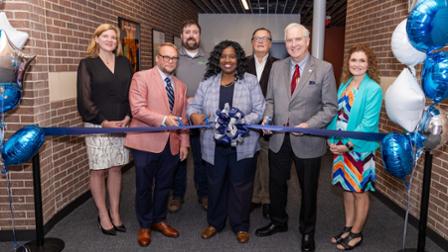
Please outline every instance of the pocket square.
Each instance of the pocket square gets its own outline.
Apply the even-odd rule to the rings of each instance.
[[[314,81],[309,81],[309,85],[315,85],[317,83]]]

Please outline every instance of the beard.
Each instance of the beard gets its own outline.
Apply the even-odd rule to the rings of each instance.
[[[184,47],[188,50],[195,50],[199,48],[199,42],[192,38],[190,38],[186,40],[185,43],[182,43],[183,47]]]
[[[175,71],[175,66],[173,70],[171,70],[167,69],[162,63],[161,65],[157,64],[157,65],[159,69],[159,70],[168,75],[170,75],[174,73]]]

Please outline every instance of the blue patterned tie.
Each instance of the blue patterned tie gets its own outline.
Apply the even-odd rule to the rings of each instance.
[[[172,86],[171,81],[169,77],[166,77],[165,79],[166,85],[166,89],[169,101],[170,106],[170,110],[172,111],[174,106],[174,99],[175,99],[174,95],[174,91]]]

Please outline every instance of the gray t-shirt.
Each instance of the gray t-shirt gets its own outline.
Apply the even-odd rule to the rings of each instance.
[[[200,82],[202,81],[206,70],[207,64],[207,56],[205,52],[200,48],[197,55],[193,58],[188,55],[184,47],[181,47],[179,54],[179,60],[178,65],[176,71],[176,76],[186,84],[187,88],[187,97],[193,97],[195,94]]]

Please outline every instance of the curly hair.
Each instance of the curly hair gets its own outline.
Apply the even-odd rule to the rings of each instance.
[[[344,83],[348,81],[348,79],[352,77],[352,75],[349,70],[349,61],[352,54],[356,52],[364,52],[366,55],[368,60],[368,64],[367,75],[372,79],[378,83],[380,83],[380,80],[377,59],[375,55],[371,49],[366,45],[362,44],[356,44],[358,45],[353,45],[349,50],[347,55],[345,59],[342,73],[341,78],[341,83]]]
[[[240,44],[234,41],[226,40],[216,45],[208,58],[207,69],[203,79],[208,79],[208,78],[217,74],[221,72],[220,63],[220,58],[224,49],[230,47],[234,48],[236,53],[237,59],[236,78],[243,79],[244,74],[247,70],[246,62],[245,57],[246,59],[245,53],[243,49]]]

